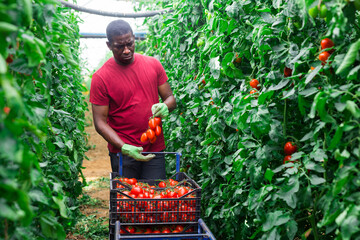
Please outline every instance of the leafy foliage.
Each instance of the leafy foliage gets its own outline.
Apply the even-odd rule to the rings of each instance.
[[[172,8],[173,12],[148,19],[144,22],[149,26],[147,54],[155,56],[164,64],[179,106],[166,122],[164,132],[168,135],[167,150],[183,152],[183,166],[194,179],[202,183],[203,191],[202,198],[203,216],[213,232],[221,239],[289,239],[310,237],[314,239],[360,239],[360,200],[359,196],[360,178],[359,118],[360,74],[360,30],[359,25],[360,19],[356,1],[336,1],[292,0],[286,1],[177,0],[158,2],[158,6]],[[321,52],[320,41],[327,36],[336,44],[326,64],[317,59]],[[284,154],[283,147],[287,141],[294,141],[299,150],[290,157],[294,162],[283,164]],[[309,16],[309,9],[324,4],[328,8],[324,18]],[[249,84],[251,79],[258,79],[260,90],[254,94],[249,93],[252,89]],[[292,69],[292,76],[284,77],[284,67]]]
[[[0,236],[4,239],[64,239],[66,230],[75,224],[78,210],[77,197],[82,193],[82,184],[78,179],[81,172],[81,164],[84,157],[86,141],[84,132],[86,103],[83,101],[78,52],[79,48],[79,40],[78,17],[54,1],[6,0],[0,4],[0,142],[0,189],[1,193],[0,202]]]

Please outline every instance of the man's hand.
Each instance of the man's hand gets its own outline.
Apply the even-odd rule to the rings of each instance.
[[[154,104],[151,109],[154,116],[155,117],[165,118],[166,117],[169,115],[169,110],[166,104],[164,103],[156,103],[158,104]]]
[[[121,149],[121,150],[123,154],[128,156],[138,161],[148,162],[149,161],[156,156],[154,155],[156,154],[149,154],[145,156],[140,153],[144,150],[143,149],[142,147],[138,147],[127,144],[124,144]]]

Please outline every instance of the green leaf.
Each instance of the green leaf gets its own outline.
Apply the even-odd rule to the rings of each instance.
[[[360,48],[360,38],[359,40],[351,45],[344,59],[339,67],[336,72],[336,74],[340,74],[341,73],[346,69],[352,65],[355,61],[358,54],[359,54]]]
[[[335,148],[340,141],[342,137],[343,133],[343,126],[345,125],[341,124],[340,126],[336,128],[336,131],[333,138],[332,138],[331,142],[329,146],[329,150],[331,150]]]
[[[62,52],[64,55],[66,59],[72,66],[77,67],[78,65],[73,58],[70,48],[67,44],[63,43],[59,45],[59,47]]]
[[[314,70],[312,70],[310,74],[306,77],[305,84],[307,84],[317,75],[321,68],[321,66],[317,66]]]
[[[279,226],[286,223],[290,220],[290,218],[288,214],[284,212],[279,210],[279,211],[272,212],[267,214],[265,223],[263,225],[263,231],[267,231],[271,230],[274,226]]]
[[[59,207],[61,216],[65,218],[68,218],[67,212],[67,208],[64,201],[63,197],[57,196],[59,197],[52,197],[52,198],[57,205]]]
[[[350,100],[346,101],[346,109],[351,112],[354,117],[356,118],[360,118],[360,110],[358,106],[352,101],[348,101]]]
[[[5,60],[1,54],[0,55],[0,74],[5,74],[7,71],[7,65]]]
[[[14,32],[18,30],[18,27],[14,25],[7,22],[0,22],[0,33],[7,33]]]
[[[347,175],[341,178],[342,179],[337,179],[335,185],[333,187],[332,194],[334,197],[338,195],[342,190],[344,190],[343,188],[345,184],[349,181],[349,175]]]
[[[268,91],[275,90],[273,91],[279,90],[283,88],[288,84],[290,80],[288,79],[283,79],[283,80],[278,83],[278,84],[274,86],[275,85],[271,85],[269,89],[268,90]]]
[[[324,178],[319,177],[316,175],[311,175],[310,177],[310,181],[312,185],[319,185],[326,182]]]
[[[271,182],[274,175],[275,174],[271,169],[267,168],[265,174],[265,179],[266,179],[270,182]]]

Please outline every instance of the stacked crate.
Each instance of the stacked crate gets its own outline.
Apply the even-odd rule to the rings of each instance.
[[[116,221],[120,221],[120,227],[123,235],[130,235],[131,233],[127,230],[129,226],[134,227],[139,227],[144,228],[149,227],[169,225],[173,226],[180,225],[184,227],[183,233],[188,232],[186,233],[196,232],[196,227],[200,217],[201,195],[201,189],[198,184],[184,173],[180,172],[170,178],[178,180],[178,186],[190,187],[193,190],[178,198],[132,198],[123,192],[126,190],[130,192],[132,187],[127,184],[120,181],[118,173],[110,173],[110,198],[109,221],[109,226],[110,240],[114,239],[115,233],[115,225]],[[165,180],[139,180],[139,182],[154,186],[154,191],[163,191],[166,189],[158,187],[160,182]]]

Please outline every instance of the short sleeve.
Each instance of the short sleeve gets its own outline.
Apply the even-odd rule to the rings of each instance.
[[[99,105],[109,105],[108,91],[103,80],[98,74],[94,73],[92,78],[90,92],[90,97],[89,101],[94,104]]]

